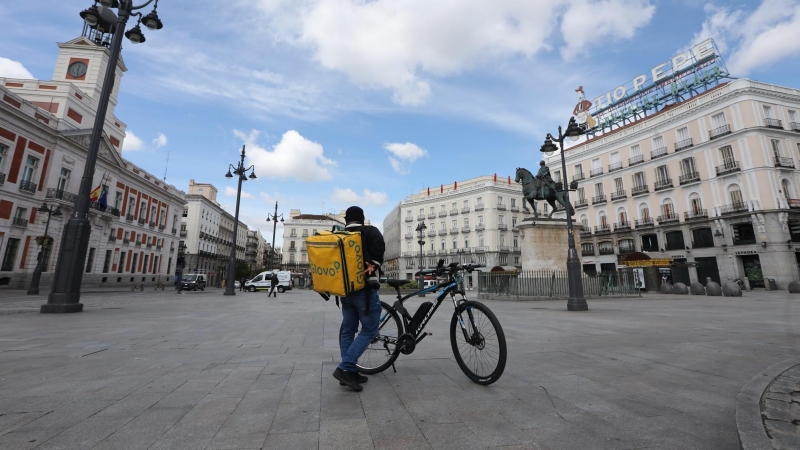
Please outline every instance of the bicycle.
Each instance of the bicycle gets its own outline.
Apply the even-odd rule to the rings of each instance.
[[[400,286],[407,284],[407,280],[387,280],[387,284],[395,288],[397,292],[397,300],[392,306],[382,301],[378,335],[360,358],[356,368],[359,372],[367,374],[379,373],[392,366],[400,354],[410,355],[416,348],[417,344],[430,334],[423,331],[432,316],[449,294],[455,308],[450,326],[451,346],[458,365],[468,378],[477,384],[488,385],[498,380],[504,371],[507,353],[504,332],[498,320],[491,310],[482,303],[468,300],[463,289],[458,288],[462,281],[462,272],[472,273],[482,265],[461,265],[455,262],[445,267],[442,260],[436,269],[422,270],[421,275],[446,276],[446,280],[440,283],[404,296],[400,292]],[[434,302],[424,302],[412,317],[402,304],[409,298],[443,289]]]

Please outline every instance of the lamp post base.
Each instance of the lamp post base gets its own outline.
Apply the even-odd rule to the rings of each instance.
[[[585,298],[569,298],[567,306],[568,311],[588,311],[588,305]]]
[[[41,306],[40,313],[47,314],[73,313],[82,312],[84,304],[80,303],[63,303],[59,304],[57,303],[49,304],[49,303]]]
[[[225,296],[234,296],[237,294],[234,292],[227,292],[227,291],[222,294]]]

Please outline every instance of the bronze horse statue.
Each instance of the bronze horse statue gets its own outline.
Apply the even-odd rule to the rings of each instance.
[[[563,209],[569,211],[570,216],[574,216],[575,211],[569,203],[564,191],[558,191],[550,188],[547,183],[524,168],[517,168],[515,181],[523,184],[523,197],[532,207],[535,218],[539,216],[535,204],[535,200],[541,200],[546,201],[550,204],[552,211],[547,218],[551,218],[554,213],[559,211],[557,203],[562,205]]]

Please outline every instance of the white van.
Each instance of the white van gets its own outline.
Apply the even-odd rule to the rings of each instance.
[[[245,282],[245,290],[252,292],[259,290],[269,290],[271,286],[270,278],[273,272],[267,271],[259,274],[252,279]],[[279,294],[292,289],[292,280],[290,271],[282,271],[274,270],[278,277],[278,284],[276,288]]]
[[[181,281],[182,285],[182,290],[190,290],[197,291],[199,288],[202,292],[206,286],[206,274],[187,274],[182,277]]]

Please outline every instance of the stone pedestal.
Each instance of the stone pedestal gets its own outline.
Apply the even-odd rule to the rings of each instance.
[[[568,239],[567,221],[563,219],[549,219],[541,218],[526,218],[516,227],[520,230],[521,248],[520,262],[523,271],[531,271],[544,270],[551,271],[556,270],[567,271]],[[582,224],[573,222],[573,227],[576,251],[580,258],[581,253],[580,232]]]

